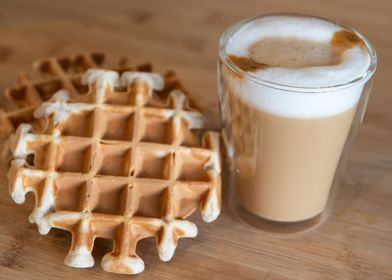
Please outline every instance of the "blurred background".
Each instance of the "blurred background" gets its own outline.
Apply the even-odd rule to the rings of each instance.
[[[379,105],[385,108],[369,107],[371,118],[382,117],[379,112],[391,111],[388,116],[392,119],[392,110],[384,110],[392,100],[392,95],[379,93],[387,81],[387,62],[391,61],[392,40],[390,34],[392,27],[392,2],[388,0],[327,0],[321,1],[305,0],[299,1],[287,0],[271,1],[253,0],[239,1],[235,0],[221,1],[165,1],[153,0],[133,1],[103,0],[91,1],[87,0],[75,1],[60,0],[56,1],[0,0],[0,72],[0,90],[14,81],[18,71],[29,69],[33,60],[49,56],[84,51],[101,51],[107,53],[108,59],[116,59],[123,54],[129,56],[132,62],[152,62],[158,71],[175,70],[186,85],[196,97],[204,92],[202,105],[213,121],[212,126],[217,127],[216,71],[217,41],[220,35],[227,26],[241,19],[264,13],[283,12],[293,12],[309,14],[324,17],[351,25],[358,29],[370,39],[377,49],[380,61],[372,99],[380,99]]]

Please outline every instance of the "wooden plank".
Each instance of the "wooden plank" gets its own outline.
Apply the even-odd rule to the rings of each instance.
[[[132,279],[356,279],[392,279],[392,109],[392,96],[388,88],[392,66],[392,37],[390,36],[392,7],[389,0],[349,0],[345,1],[331,0],[316,1],[300,0],[260,1],[256,0],[238,1],[160,1],[156,0],[136,1],[79,1],[72,3],[64,0],[56,1],[0,0],[0,90],[13,83],[19,71],[29,69],[33,60],[51,55],[90,50],[104,51],[114,58],[128,54],[134,62],[152,61],[158,71],[174,69],[201,104],[213,128],[219,127],[216,88],[216,59],[218,38],[225,27],[241,18],[278,11],[308,13],[341,21],[354,26],[368,36],[377,49],[380,63],[367,113],[351,155],[347,172],[340,187],[334,213],[329,221],[313,231],[293,238],[282,238],[265,234],[238,222],[231,213],[227,204],[227,190],[224,190],[224,202],[222,216],[212,224],[204,224],[197,214],[192,218],[199,224],[199,236],[194,240],[181,240],[172,262],[164,263],[159,261],[153,240],[142,241],[137,250],[145,261],[146,271]],[[23,206],[16,205],[7,193],[6,168],[3,163],[0,170],[0,279],[129,279],[129,276],[120,276],[104,272],[99,266],[100,258],[112,247],[109,242],[99,239],[93,253],[96,260],[95,268],[88,269],[75,269],[63,266],[63,260],[70,245],[70,236],[65,232],[53,229],[48,236],[40,236],[35,226],[26,221],[33,204],[32,196]]]

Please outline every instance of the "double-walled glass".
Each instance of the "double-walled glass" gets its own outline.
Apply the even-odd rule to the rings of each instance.
[[[226,146],[226,155],[228,159],[231,187],[230,204],[235,214],[248,223],[268,231],[284,233],[301,232],[318,224],[326,218],[332,207],[338,180],[344,170],[346,158],[356,130],[362,121],[371,89],[372,79],[376,66],[376,55],[373,47],[365,37],[352,28],[344,26],[362,39],[370,56],[370,64],[366,72],[345,84],[320,88],[298,88],[262,80],[248,72],[244,72],[232,62],[225,50],[229,38],[245,24],[263,17],[258,17],[237,23],[226,30],[220,40],[218,71],[220,108],[223,138]],[[243,96],[256,93],[258,98],[274,103],[277,110],[284,109],[285,114],[273,113],[247,101]],[[290,115],[291,111],[303,113]],[[310,111],[318,114],[306,115]]]

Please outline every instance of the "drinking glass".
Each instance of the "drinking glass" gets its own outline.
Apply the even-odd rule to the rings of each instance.
[[[244,20],[229,27],[222,35],[219,42],[218,75],[218,88],[223,141],[225,145],[228,164],[230,191],[229,204],[236,216],[247,223],[269,232],[284,233],[303,232],[319,224],[327,218],[332,208],[339,179],[344,172],[346,160],[357,129],[362,121],[370,93],[377,60],[375,50],[369,41],[360,33],[349,26],[339,25],[353,32],[362,39],[370,57],[369,68],[359,76],[353,77],[348,83],[325,87],[295,87],[263,80],[249,72],[245,72],[234,63],[226,52],[226,45],[233,34],[247,23],[264,17],[260,16],[255,18]],[[252,94],[262,103],[274,104],[276,112],[270,112],[244,98],[248,94]]]

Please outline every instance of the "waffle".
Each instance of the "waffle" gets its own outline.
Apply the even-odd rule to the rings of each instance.
[[[30,222],[37,223],[40,234],[47,234],[52,227],[63,229],[72,233],[72,243],[64,264],[73,267],[90,267],[95,264],[91,254],[96,236],[113,240],[113,250],[102,258],[101,265],[105,271],[124,274],[135,274],[144,270],[144,263],[136,254],[137,241],[155,236],[159,258],[165,262],[172,258],[179,238],[197,236],[197,226],[186,219],[199,207],[204,221],[210,222],[216,219],[220,212],[221,180],[220,171],[219,133],[213,132],[198,133],[203,126],[202,115],[190,107],[184,94],[178,90],[172,90],[166,99],[158,98],[155,93],[164,87],[164,79],[155,73],[123,72],[120,79],[117,71],[89,70],[81,80],[89,86],[89,93],[73,99],[67,90],[61,90],[35,110],[34,116],[45,121],[42,131],[38,131],[30,124],[22,124],[10,138],[14,158],[9,171],[9,185],[12,198],[18,203],[24,203],[26,193],[34,192],[36,200],[35,210],[29,216]]]
[[[5,95],[9,104],[8,108],[0,108],[0,137],[4,137],[8,136],[22,123],[32,123],[34,127],[38,125],[33,116],[33,112],[42,102],[47,101],[60,89],[66,89],[72,98],[75,98],[86,93],[89,88],[80,81],[83,75],[89,68],[102,68],[105,59],[105,55],[101,53],[81,53],[68,56],[60,57],[52,57],[37,61],[33,64],[33,68],[38,72],[36,76],[32,78],[24,72],[19,75],[16,85],[10,87],[5,90]],[[132,66],[126,58],[121,58],[117,66],[112,69],[121,73],[125,71],[135,71],[152,72],[152,67],[148,63]],[[165,74],[165,88],[159,93],[166,97],[171,90],[178,89],[187,92],[176,78],[175,73],[170,71]]]

